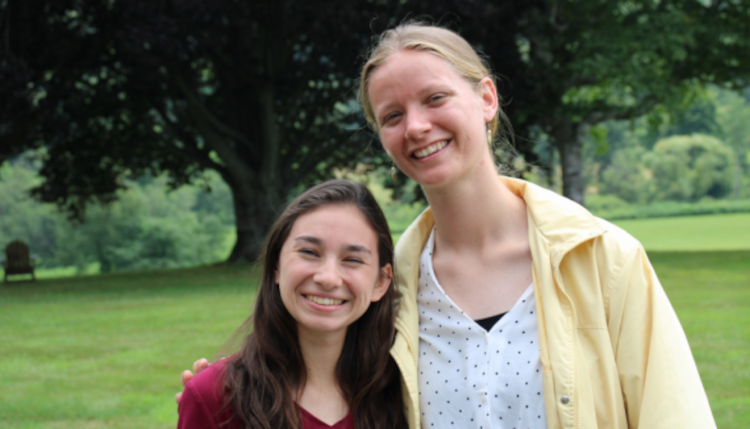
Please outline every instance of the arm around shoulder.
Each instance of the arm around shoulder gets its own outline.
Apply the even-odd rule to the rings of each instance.
[[[195,387],[193,383],[188,383],[185,389],[180,402],[178,410],[179,415],[177,429],[219,429],[213,417],[215,410],[212,411],[204,399],[200,391]]]
[[[608,290],[608,325],[624,397],[628,421],[630,428],[716,428],[715,422],[687,339],[679,321],[642,247],[638,244],[627,253],[621,269]]]
[[[215,429],[220,428],[233,429],[237,426],[233,424],[227,425],[223,424],[231,419],[231,413],[229,409],[224,407],[223,378],[229,359],[224,359],[209,366],[187,382],[179,406],[178,429],[196,429],[200,428]]]

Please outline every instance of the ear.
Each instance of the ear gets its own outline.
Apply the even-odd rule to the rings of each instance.
[[[278,266],[274,272],[274,277],[276,285],[280,284],[279,283],[279,273]]]
[[[376,302],[380,300],[384,296],[388,289],[391,285],[393,277],[393,272],[391,264],[388,264],[382,268],[379,278],[376,284],[373,292],[371,301]]]
[[[481,101],[484,119],[487,122],[491,121],[495,116],[499,107],[499,100],[496,87],[492,80],[488,77],[484,77],[479,83],[478,91]]]

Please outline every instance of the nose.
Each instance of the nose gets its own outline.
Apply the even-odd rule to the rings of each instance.
[[[420,108],[412,108],[406,113],[405,120],[406,125],[405,130],[405,137],[408,139],[419,139],[428,133],[431,129],[431,124],[426,113]]]
[[[326,289],[333,289],[341,286],[342,282],[342,278],[336,258],[328,258],[321,264],[320,264],[313,277],[313,281],[317,284]]]

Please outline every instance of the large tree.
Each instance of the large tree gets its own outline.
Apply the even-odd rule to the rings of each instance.
[[[652,112],[676,112],[689,105],[704,84],[712,83],[736,89],[750,85],[750,6],[750,2],[735,0],[656,0],[598,1],[550,0],[539,4],[519,17],[518,42],[533,90],[528,96],[536,101],[524,111],[524,116],[549,136],[559,152],[563,175],[563,194],[583,204],[585,187],[581,152],[584,139],[592,126],[605,120],[634,118]]]
[[[56,203],[78,218],[92,199],[111,202],[125,177],[168,172],[174,187],[198,179],[204,169],[216,170],[232,189],[238,238],[230,261],[250,261],[257,257],[263,236],[285,196],[295,189],[330,177],[334,169],[365,162],[375,166],[384,161],[354,102],[359,66],[375,35],[410,13],[429,12],[438,17],[453,9],[447,19],[459,30],[465,20],[467,37],[504,64],[503,70],[514,78],[520,62],[514,36],[513,1],[496,6],[482,2],[447,1],[437,6],[430,2],[330,1],[325,9],[308,1],[247,2],[238,0],[182,1],[12,0],[2,4],[2,60],[0,67],[4,105],[0,110],[1,161],[30,148],[44,147],[43,183],[32,192],[42,200]],[[493,23],[504,25],[509,31],[493,34]]]
[[[366,133],[353,133],[359,122],[354,108],[346,103],[356,75],[356,57],[367,41],[347,26],[363,26],[369,16],[359,16],[354,8],[337,8],[327,13],[326,20],[309,20],[316,10],[306,1],[254,2],[220,1],[61,1],[11,2],[4,9],[6,40],[3,51],[15,67],[4,67],[21,76],[27,102],[13,100],[22,107],[6,123],[11,129],[4,138],[12,154],[29,147],[31,142],[46,148],[42,185],[33,190],[40,199],[57,203],[79,217],[90,199],[112,200],[124,177],[168,172],[175,187],[194,179],[205,169],[216,170],[232,189],[238,240],[230,259],[237,262],[255,259],[264,234],[284,198],[293,187],[328,177],[333,166],[349,166],[370,144]]]
[[[79,217],[90,200],[112,201],[124,177],[168,172],[174,186],[197,180],[206,169],[216,170],[232,189],[238,239],[230,261],[251,261],[257,256],[263,235],[285,197],[294,189],[331,177],[334,169],[364,163],[375,166],[386,162],[365,125],[354,100],[358,68],[375,34],[409,16],[430,15],[451,26],[492,59],[495,70],[506,77],[501,88],[518,135],[525,138],[533,128],[549,135],[562,156],[564,194],[583,203],[580,148],[589,127],[602,120],[637,116],[655,108],[681,104],[694,86],[709,81],[741,87],[747,79],[747,6],[743,2],[728,0],[703,5],[695,0],[629,1],[477,0],[329,1],[325,7],[302,0],[279,0],[270,2],[175,0],[148,1],[144,0],[8,0],[0,5],[0,162],[31,148],[44,147],[43,183],[33,191],[40,200],[53,202]],[[530,161],[536,160],[528,140],[520,137],[517,148]]]

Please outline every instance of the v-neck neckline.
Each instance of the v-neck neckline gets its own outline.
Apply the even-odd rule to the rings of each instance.
[[[332,425],[326,423],[321,420],[313,414],[298,404],[296,404],[301,413],[307,418],[317,424],[327,428],[332,428],[336,429],[341,428],[345,428],[345,424],[347,420],[351,418],[351,411],[340,420]]]

